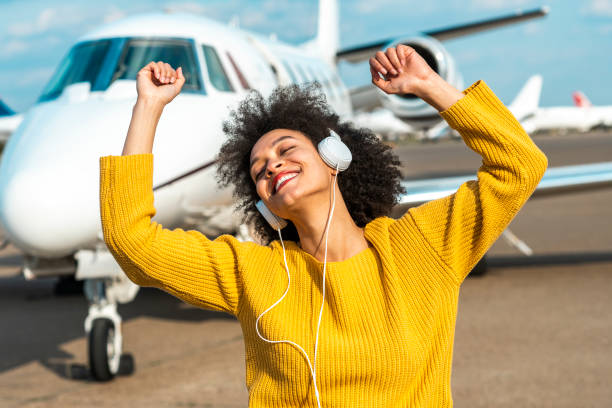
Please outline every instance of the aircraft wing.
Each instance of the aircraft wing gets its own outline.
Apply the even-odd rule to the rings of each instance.
[[[612,162],[601,162],[597,163],[554,167],[547,170],[531,197],[537,197],[564,194],[569,192],[612,187]],[[406,190],[406,194],[401,197],[400,201],[394,210],[398,214],[405,212],[408,208],[416,206],[431,200],[437,199],[452,194],[457,191],[461,184],[469,180],[473,180],[477,177],[473,174],[469,175],[417,180],[408,180],[400,182]]]
[[[475,22],[463,24],[422,32],[424,35],[436,38],[438,40],[442,41],[476,33],[527,20],[544,16],[549,12],[548,6],[526,11],[519,11],[515,13],[492,18]],[[357,63],[369,59],[376,51],[380,50],[386,45],[397,39],[399,37],[393,37],[362,45],[356,46],[338,51],[336,55],[337,61],[346,61],[352,63]]]

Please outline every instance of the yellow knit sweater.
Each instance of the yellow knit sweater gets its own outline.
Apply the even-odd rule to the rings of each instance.
[[[484,158],[476,179],[465,183],[453,194],[409,210],[398,220],[381,216],[365,226],[365,237],[373,246],[346,260],[327,263],[326,290],[316,362],[317,381],[322,407],[453,407],[450,379],[459,285],[525,203],[545,172],[548,160],[486,84],[480,80],[464,91],[465,96],[440,115],[460,134],[467,145]],[[305,356],[290,344],[264,342],[255,331],[255,319],[285,293],[288,283],[279,240],[266,246],[240,241],[226,234],[211,241],[197,230],[167,229],[150,219],[156,214],[152,186],[153,154],[100,157],[100,209],[105,243],[128,277],[140,286],[156,286],[198,307],[234,314],[242,326],[246,356],[246,384],[249,394],[249,407],[317,407],[312,378]],[[313,362],[315,338],[322,297],[322,263],[290,241],[286,245],[291,284],[286,297],[259,320],[259,332],[270,340],[290,340],[302,346]]]

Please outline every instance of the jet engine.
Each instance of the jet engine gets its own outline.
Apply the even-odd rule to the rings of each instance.
[[[430,67],[449,83],[459,89],[463,89],[463,82],[462,77],[456,67],[454,60],[441,42],[432,37],[426,36],[418,36],[396,40],[384,47],[383,51],[390,47],[394,47],[400,44],[404,44],[413,48],[417,53],[423,57]],[[423,127],[429,126],[434,122],[438,122],[440,119],[437,110],[415,95],[389,95],[378,89],[378,95],[381,100],[382,105],[393,112],[397,117],[409,121],[413,125],[418,125],[422,123]]]

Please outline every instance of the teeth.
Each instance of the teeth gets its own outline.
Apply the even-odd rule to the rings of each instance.
[[[277,182],[275,186],[275,191],[278,191],[279,186],[285,181],[297,176],[297,175],[295,172],[294,174],[290,174],[282,176]]]

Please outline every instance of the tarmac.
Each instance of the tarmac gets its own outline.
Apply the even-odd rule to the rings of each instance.
[[[535,251],[531,258],[521,254],[500,238],[487,253],[489,272],[481,277],[467,277],[461,288],[453,354],[452,391],[454,407],[607,407],[612,399],[612,295],[612,187],[599,190],[530,199],[508,227]],[[135,357],[135,372],[106,383],[93,382],[87,371],[87,345],[83,326],[88,304],[83,296],[54,296],[54,279],[27,282],[20,274],[21,254],[9,244],[0,254],[0,407],[247,407],[248,396],[245,384],[244,344],[239,323],[231,315],[194,308],[159,290],[143,287],[135,301],[118,307],[123,318],[124,350]],[[403,144],[394,148],[402,160],[404,177],[413,178],[476,173],[482,159],[459,141],[442,141],[438,143]],[[600,131],[583,134],[543,135],[532,138],[549,157],[549,167],[612,160],[612,133]]]

